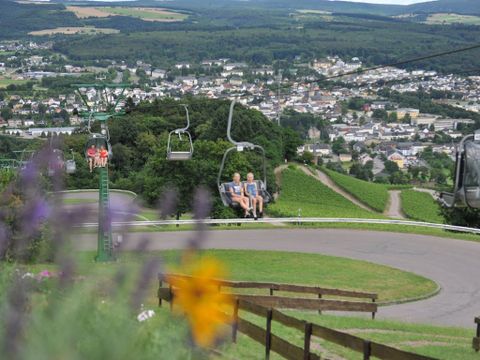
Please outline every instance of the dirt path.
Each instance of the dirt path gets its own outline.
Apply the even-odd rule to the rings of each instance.
[[[354,197],[350,194],[342,189],[336,184],[323,172],[317,169],[316,171],[316,175],[312,174],[310,170],[304,166],[300,166],[301,170],[306,174],[313,177],[323,183],[323,184],[359,207],[363,209],[371,212],[375,212],[374,210],[361,202]]]
[[[277,193],[276,191],[273,195],[274,200],[278,200],[277,199],[279,195],[279,191],[281,184],[281,175],[282,171],[288,168],[288,164],[284,164],[279,166],[274,169],[275,178],[277,186]]]
[[[389,193],[390,198],[388,208],[385,212],[384,214],[389,217],[401,219],[405,219],[405,218],[402,212],[400,195],[401,191],[397,190],[393,190],[389,191]]]

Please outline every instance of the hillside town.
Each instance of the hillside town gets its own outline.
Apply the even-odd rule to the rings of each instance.
[[[320,129],[311,128],[303,146],[298,149],[299,156],[308,151],[317,157],[347,162],[352,161],[352,147],[340,155],[332,152],[330,143],[340,138],[353,145],[360,154],[366,146],[374,150],[374,154],[383,155],[389,160],[396,162],[401,169],[419,164],[418,154],[431,144],[434,151],[454,155],[454,144],[462,135],[461,129],[475,121],[468,118],[447,118],[438,114],[421,113],[419,109],[402,107],[397,103],[384,99],[379,93],[386,88],[402,93],[421,91],[429,92],[436,91],[455,94],[455,100],[440,100],[445,103],[472,112],[480,112],[480,76],[441,75],[433,71],[400,69],[393,67],[384,67],[369,71],[358,72],[365,68],[360,58],[346,59],[331,57],[305,62],[299,57],[287,68],[271,64],[256,66],[226,58],[204,60],[199,63],[179,62],[168,68],[157,68],[141,60],[133,64],[111,61],[101,66],[81,66],[68,63],[66,59],[50,51],[51,44],[29,43],[0,43],[0,73],[1,78],[11,80],[13,85],[34,82],[31,91],[9,92],[7,86],[0,104],[0,127],[5,134],[29,138],[71,133],[83,123],[77,112],[86,109],[79,96],[70,88],[62,89],[55,94],[42,88],[45,79],[82,78],[87,75],[93,76],[96,82],[109,81],[115,83],[129,82],[135,84],[126,89],[126,97],[135,103],[168,97],[179,98],[187,94],[215,99],[220,98],[230,99],[235,98],[248,107],[258,110],[273,121],[281,122],[281,114],[287,109],[300,113],[312,113],[328,122],[328,136],[320,137]],[[316,80],[319,76],[334,82],[326,89],[321,87]],[[94,101],[97,95],[94,89],[84,89],[87,101]],[[348,106],[351,99],[361,99],[361,106],[355,110]],[[364,163],[376,159],[364,152],[360,161]],[[112,96],[118,96],[121,90],[111,88]],[[382,164],[376,164],[375,169],[382,171]],[[439,132],[445,141],[438,141]]]

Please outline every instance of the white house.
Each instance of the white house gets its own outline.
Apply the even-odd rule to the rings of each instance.
[[[154,69],[151,73],[151,78],[155,80],[156,79],[164,79],[166,77],[167,71],[162,69]]]
[[[179,63],[175,64],[175,67],[178,69],[190,69],[191,66],[190,63],[184,62]]]

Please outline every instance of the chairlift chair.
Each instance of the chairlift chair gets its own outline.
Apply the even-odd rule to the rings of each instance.
[[[224,206],[228,206],[234,208],[238,208],[239,204],[233,201],[230,192],[230,182],[221,182],[226,160],[229,154],[233,151],[241,152],[245,150],[260,150],[262,156],[263,164],[262,168],[263,174],[263,180],[255,180],[257,186],[258,194],[263,197],[264,206],[271,202],[272,198],[267,190],[266,165],[266,157],[264,147],[248,142],[238,142],[232,139],[231,134],[231,129],[233,118],[233,111],[236,103],[234,99],[230,106],[227,129],[227,138],[234,146],[226,150],[223,156],[219,172],[217,178],[217,185],[220,197]],[[242,182],[243,187],[246,182]]]
[[[94,145],[96,149],[99,149],[103,146],[108,152],[108,159],[110,160],[113,156],[111,145],[108,139],[108,136],[103,134],[93,133],[92,133],[86,143],[85,149],[84,154],[85,152],[85,157],[88,161],[88,149],[93,145]]]
[[[186,114],[187,125],[183,128],[176,129],[170,132],[168,137],[167,148],[167,155],[166,159],[172,161],[181,161],[190,160],[193,155],[193,144],[191,135],[189,131],[188,131],[190,124],[189,114],[187,105],[183,105],[185,110]],[[178,135],[179,141],[182,142],[182,135],[187,137],[189,144],[189,151],[172,150],[172,135]]]
[[[65,170],[67,174],[72,174],[76,172],[76,167],[75,156],[73,151],[71,148],[72,159],[66,160],[65,165]]]
[[[62,150],[58,149],[54,149],[53,148],[51,156],[53,158],[49,161],[48,166],[47,173],[48,171],[48,176],[53,176],[63,170],[65,166],[64,155]]]
[[[440,201],[444,206],[451,207],[461,207],[480,208],[480,130],[476,130],[475,135],[468,135],[461,140],[456,153],[455,180],[454,189],[453,193],[443,192],[440,195]]]

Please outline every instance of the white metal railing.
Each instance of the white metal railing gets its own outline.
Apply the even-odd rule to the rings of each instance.
[[[205,219],[200,221],[195,219],[181,220],[169,220],[137,221],[115,222],[111,223],[113,227],[126,227],[130,226],[134,227],[149,226],[184,225],[193,225],[199,223],[210,225],[248,224],[274,224],[289,223],[293,224],[316,223],[346,223],[369,224],[381,224],[394,225],[413,226],[440,229],[467,233],[480,234],[480,229],[458,226],[415,221],[388,219],[373,219],[351,218],[325,218],[292,217],[288,218],[261,218],[257,220],[245,218],[233,219]],[[99,223],[84,223],[77,226],[87,228],[97,227]]]

